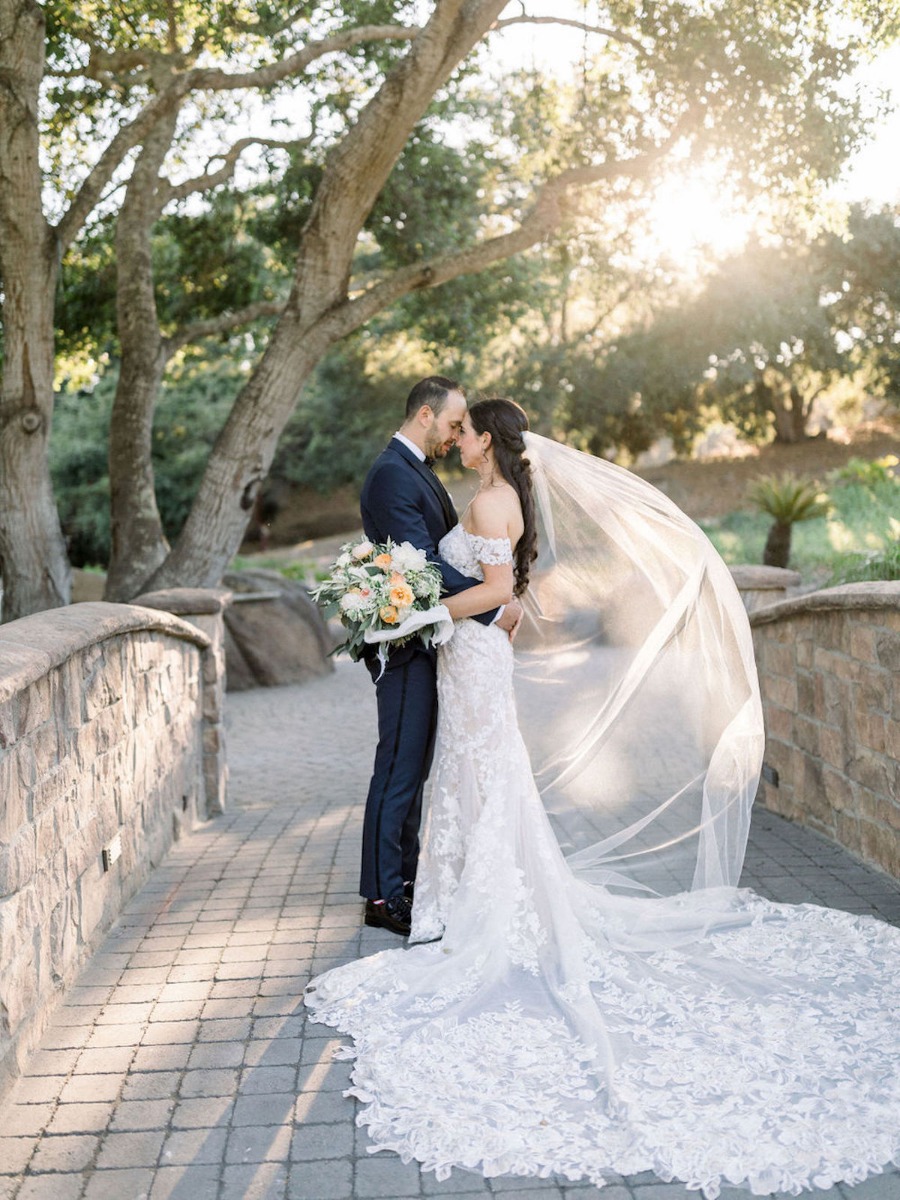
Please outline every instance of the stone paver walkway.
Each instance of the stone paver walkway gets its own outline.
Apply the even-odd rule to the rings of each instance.
[[[333,964],[400,942],[387,932],[363,929],[356,887],[360,820],[375,733],[373,690],[364,671],[344,661],[333,676],[302,688],[267,690],[228,697],[232,810],[177,846],[122,917],[62,1004],[23,1077],[0,1110],[0,1200],[358,1200],[452,1195],[622,1200],[687,1200],[698,1195],[648,1175],[617,1181],[602,1191],[560,1180],[484,1179],[458,1170],[443,1184],[387,1153],[368,1155],[365,1132],[354,1128],[355,1101],[343,1097],[351,1064],[331,1059],[338,1041],[326,1027],[307,1024],[301,998],[308,977]],[[777,900],[819,902],[900,922],[900,887],[808,832],[760,811],[755,818],[745,882]],[[900,1173],[893,1171],[854,1188],[815,1193],[824,1200],[900,1200]],[[747,1200],[748,1193],[727,1188],[728,1200]]]

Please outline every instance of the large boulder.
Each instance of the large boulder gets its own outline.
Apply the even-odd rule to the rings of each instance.
[[[334,644],[334,639],[320,611],[301,582],[285,578],[279,572],[260,568],[226,573],[222,582],[233,594],[232,602],[225,612],[225,647],[227,688],[231,691],[304,682],[331,672],[335,668],[328,655]]]

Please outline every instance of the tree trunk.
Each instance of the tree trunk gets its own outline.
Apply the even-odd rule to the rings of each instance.
[[[764,565],[774,567],[787,568],[789,564],[792,534],[792,525],[775,520],[769,532],[764,550],[763,559]]]
[[[55,239],[43,216],[39,159],[38,98],[44,63],[44,21],[41,7],[30,0],[0,0],[0,274],[3,291],[3,367],[0,385],[0,564],[4,581],[3,620],[10,620],[69,602],[70,571],[52,488],[47,456],[53,405],[54,343],[53,308],[57,271]]]
[[[775,418],[776,442],[783,444],[794,444],[807,440],[806,423],[808,413],[800,392],[794,384],[780,391],[776,386],[768,389]]]
[[[152,459],[152,431],[154,411],[167,359],[160,332],[155,296],[152,256],[152,231],[162,207],[159,197],[159,173],[175,132],[178,114],[177,108],[159,121],[148,138],[135,165],[117,223],[116,246],[117,276],[117,327],[121,349],[120,375],[110,420],[109,459],[112,546],[105,594],[107,599],[118,601],[133,598],[164,560],[169,549],[157,507]]]
[[[256,371],[241,392],[214,447],[190,514],[174,549],[146,586],[215,586],[240,544],[256,492],[269,468],[281,432],[311,371],[332,344],[349,331],[330,316],[346,298],[352,258],[361,228],[414,127],[460,61],[484,35],[505,5],[505,0],[447,0],[435,6],[430,20],[330,157],[300,244],[291,297]]]
[[[333,341],[320,329],[299,337],[288,322],[280,323],[258,367],[238,397],[213,448],[197,496],[175,547],[146,584],[146,590],[175,586],[217,586],[240,544],[258,491],[267,474],[281,432],[308,377]]]

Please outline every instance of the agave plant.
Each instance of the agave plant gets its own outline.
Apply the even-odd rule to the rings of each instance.
[[[827,495],[822,492],[814,479],[804,476],[795,476],[787,472],[779,476],[771,475],[759,477],[751,486],[748,493],[749,499],[754,506],[773,518],[773,524],[768,534],[763,557],[764,565],[786,568],[789,564],[793,523],[826,516],[830,507]]]

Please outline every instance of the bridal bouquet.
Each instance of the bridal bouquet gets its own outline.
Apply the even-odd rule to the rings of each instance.
[[[383,670],[386,659],[386,642],[401,645],[417,636],[426,644],[445,642],[453,632],[452,620],[446,607],[439,603],[442,581],[439,569],[427,560],[426,553],[406,541],[395,545],[390,539],[382,545],[367,540],[342,546],[327,578],[311,591],[313,598],[323,607],[326,617],[338,616],[347,633],[346,639],[333,653],[347,652],[354,661],[359,659],[364,644],[378,644]]]

